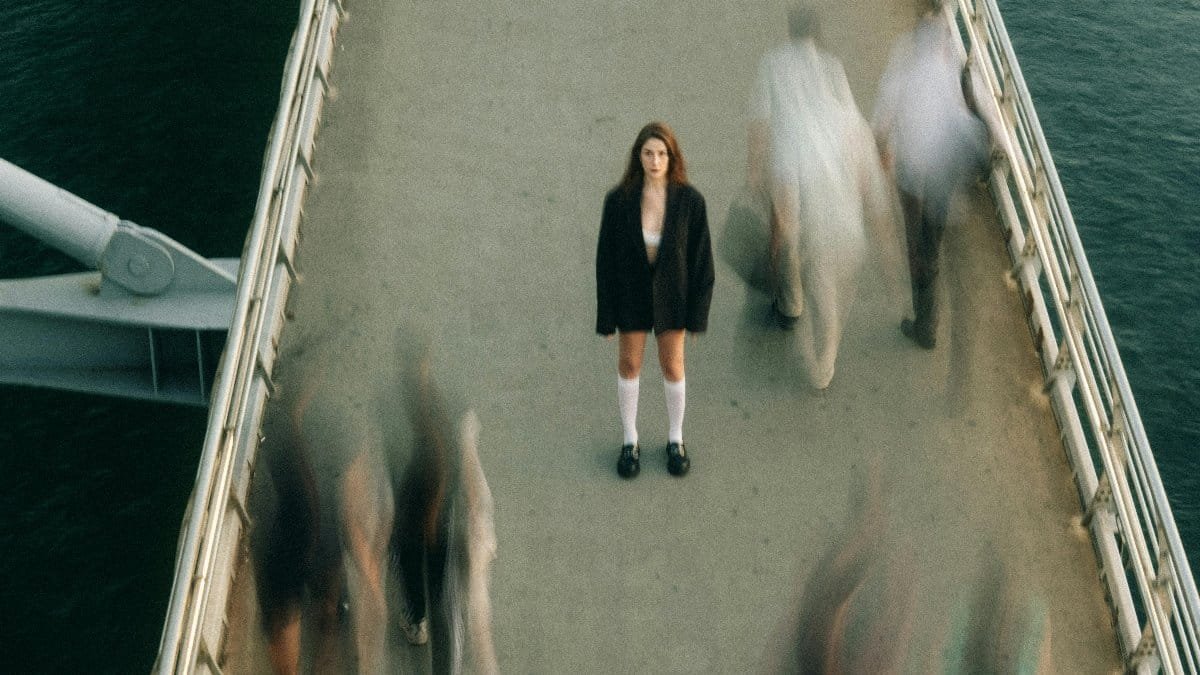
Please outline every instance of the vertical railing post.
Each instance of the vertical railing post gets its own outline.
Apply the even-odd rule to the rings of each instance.
[[[226,597],[212,597],[219,564],[232,567],[237,552],[222,547],[230,528],[247,525],[250,519],[234,491],[236,471],[251,471],[257,446],[262,406],[271,389],[269,361],[275,354],[263,354],[264,336],[268,338],[280,327],[275,310],[284,304],[290,279],[295,279],[295,269],[279,258],[285,244],[281,232],[295,237],[295,224],[282,221],[299,217],[297,210],[285,208],[292,199],[298,200],[307,181],[296,177],[297,171],[307,179],[312,175],[303,171],[301,147],[312,147],[297,135],[314,133],[320,104],[328,90],[316,73],[332,55],[329,46],[344,8],[334,0],[303,0],[299,20],[285,68],[280,102],[272,128],[254,216],[237,285],[237,299],[224,362],[213,388],[208,430],[193,493],[183,525],[172,593],[154,673],[192,673],[200,663],[215,673],[220,659],[212,650],[224,644],[223,635],[206,636],[203,631],[212,611],[225,612]],[[284,279],[277,283],[279,269],[284,270]],[[224,621],[217,621],[218,630],[225,631]],[[245,456],[245,465],[236,459]]]
[[[1008,176],[994,170],[992,184],[998,207],[1009,233],[1013,276],[1021,283],[1030,313],[1030,324],[1040,349],[1044,344],[1047,385],[1067,408],[1058,418],[1065,438],[1083,500],[1083,522],[1091,532],[1126,665],[1134,672],[1195,672],[1200,659],[1200,640],[1196,626],[1200,616],[1200,602],[1161,481],[1094,281],[1034,108],[995,0],[959,0],[971,42],[969,52],[996,60],[988,69],[992,100],[1000,111],[1006,139],[1012,141],[1007,159]]]

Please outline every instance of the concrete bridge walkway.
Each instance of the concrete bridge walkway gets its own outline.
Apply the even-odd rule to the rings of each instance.
[[[742,672],[766,667],[778,647],[772,636],[786,623],[822,554],[868,538],[877,593],[857,607],[898,618],[889,635],[907,635],[911,673],[941,661],[981,598],[1007,582],[1012,606],[1031,609],[1058,671],[1096,673],[1120,669],[1108,612],[1051,409],[1041,392],[1041,375],[990,199],[981,188],[966,205],[962,225],[948,234],[945,255],[950,302],[935,352],[917,350],[896,329],[909,300],[874,264],[866,270],[830,389],[811,391],[790,336],[761,329],[767,299],[749,292],[720,261],[709,332],[687,346],[688,399],[685,432],[694,470],[681,481],[665,470],[665,406],[653,348],[647,352],[641,395],[642,476],[628,483],[614,471],[620,433],[615,396],[616,345],[594,336],[594,254],[603,194],[618,179],[635,132],[652,118],[669,122],[679,135],[692,181],[705,195],[716,241],[745,170],[745,108],[758,58],[786,36],[785,2],[686,2],[351,2],[339,38],[306,213],[284,350],[311,334],[346,331],[355,357],[346,360],[345,382],[369,382],[386,369],[397,324],[413,325],[435,336],[436,365],[473,404],[481,422],[480,452],[495,499],[499,554],[493,576],[494,630],[500,668],[511,673]],[[844,60],[861,107],[868,112],[892,39],[916,20],[916,1],[827,3],[824,42]],[[229,672],[259,672],[265,667],[256,621],[246,617],[228,647]],[[876,517],[859,530],[853,505],[868,492],[872,467],[878,470]],[[397,659],[415,668],[424,662],[423,651],[398,644]],[[254,615],[253,593],[240,593],[233,616]],[[305,363],[280,361],[280,382],[304,372]]]

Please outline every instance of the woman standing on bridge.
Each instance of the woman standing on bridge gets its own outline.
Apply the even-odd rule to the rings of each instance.
[[[687,182],[686,165],[675,136],[667,124],[652,122],[640,131],[630,151],[628,163],[622,179],[605,197],[596,260],[597,294],[597,333],[609,338],[618,333],[618,400],[624,436],[617,467],[620,476],[632,479],[640,470],[640,448],[636,424],[641,365],[648,331],[654,330],[665,389],[668,417],[667,468],[672,475],[683,476],[691,465],[681,436],[685,404],[684,354],[685,334],[705,332],[715,277],[705,203],[701,194]]]

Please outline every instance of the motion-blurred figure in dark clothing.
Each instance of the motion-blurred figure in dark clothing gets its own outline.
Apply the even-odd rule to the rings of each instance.
[[[864,489],[851,494],[851,522],[847,530],[831,540],[824,554],[818,559],[797,600],[769,641],[764,671],[773,674],[884,673],[901,672],[908,655],[915,619],[914,586],[911,556],[895,556],[888,549],[887,536],[889,527],[879,467],[873,464]]]
[[[260,456],[274,496],[271,508],[254,506],[257,517],[251,543],[256,562],[258,595],[273,669],[276,673],[317,672],[368,672],[371,668],[386,667],[387,604],[385,595],[388,545],[394,521],[394,502],[387,471],[380,423],[367,414],[364,404],[346,391],[330,385],[327,372],[311,375],[263,425],[266,436]]]
[[[882,674],[916,672],[963,673],[1052,673],[1052,630],[1047,610],[1034,590],[1019,583],[992,546],[983,549],[984,568],[970,583],[958,585],[934,571],[935,586],[929,587],[930,571],[919,568],[918,553],[909,546],[908,537],[896,535],[879,465],[872,464],[863,487],[852,492],[849,527],[829,541],[827,549],[817,560],[796,600],[768,641],[763,671],[772,675],[788,673],[820,675],[844,673]],[[928,611],[930,593],[952,596],[948,612],[936,615]]]
[[[969,103],[971,85],[962,51],[952,30],[951,16],[942,0],[929,0],[929,6],[913,31],[900,37],[892,50],[880,87],[872,122],[880,152],[895,181],[904,214],[915,319],[903,319],[900,330],[924,349],[935,347],[938,316],[936,291],[940,250],[950,205],[955,195],[985,168],[989,157],[988,129]]]
[[[279,379],[279,403],[268,409],[260,461],[270,497],[252,507],[257,518],[250,545],[255,560],[259,602],[272,667],[276,673],[376,673],[401,671],[390,642],[394,616],[411,644],[429,644],[433,672],[496,672],[490,629],[489,574],[496,549],[491,495],[479,462],[475,414],[449,405],[431,379],[427,359],[404,357],[401,368],[369,378],[353,375],[358,352],[342,345],[322,344],[289,358]],[[397,573],[405,588],[402,595],[389,590]],[[396,597],[403,597],[403,607],[392,607]]]

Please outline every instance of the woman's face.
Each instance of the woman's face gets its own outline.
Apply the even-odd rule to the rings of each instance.
[[[665,179],[669,166],[669,157],[666,143],[657,137],[652,137],[643,143],[640,153],[641,164],[647,179]]]

